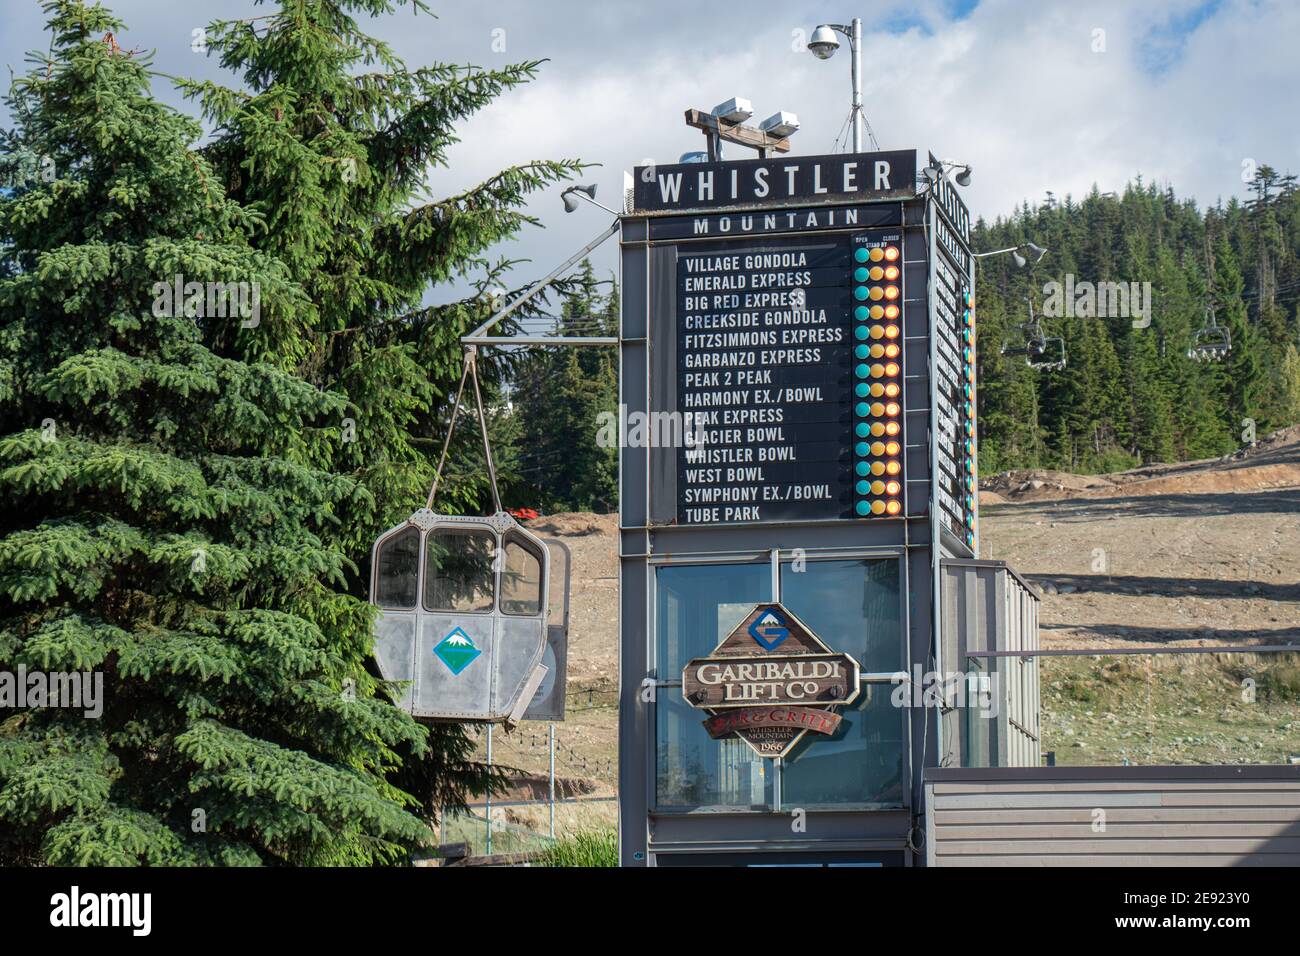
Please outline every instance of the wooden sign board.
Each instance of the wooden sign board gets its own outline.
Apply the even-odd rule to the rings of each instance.
[[[762,757],[783,757],[808,732],[833,735],[842,719],[832,708],[853,702],[859,694],[859,667],[852,656],[833,652],[793,614],[776,602],[756,605],[707,657],[690,660],[683,670],[683,695],[688,703],[711,714],[704,726],[715,739],[740,737]]]

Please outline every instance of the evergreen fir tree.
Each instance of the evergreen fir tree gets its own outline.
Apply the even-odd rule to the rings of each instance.
[[[56,176],[0,203],[0,370],[0,670],[93,671],[103,676],[102,716],[56,706],[30,706],[0,723],[0,860],[57,864],[368,863],[398,859],[429,836],[426,825],[404,807],[414,802],[385,779],[398,751],[422,752],[425,730],[382,698],[362,666],[369,607],[338,590],[349,566],[333,525],[369,498],[364,486],[319,466],[324,438],[316,423],[342,417],[347,400],[303,381],[292,371],[317,311],[288,266],[248,243],[262,219],[225,197],[221,177],[192,147],[200,127],[151,99],[147,61],[118,44],[122,24],[100,5],[74,0],[48,0],[51,54],[15,85],[10,100],[23,146],[52,161]],[[162,293],[179,275],[186,282],[245,282],[260,290],[260,309],[252,315],[213,315],[214,298],[165,301]]]
[[[256,247],[279,258],[315,306],[298,344],[300,375],[344,400],[327,434],[308,451],[317,466],[347,471],[369,494],[352,498],[330,535],[358,567],[368,567],[368,551],[376,536],[424,504],[461,369],[461,336],[488,317],[500,302],[492,293],[512,263],[485,260],[491,247],[534,222],[521,208],[531,194],[567,178],[583,165],[574,160],[540,161],[509,167],[461,194],[432,200],[425,189],[431,171],[445,165],[457,124],[536,75],[541,62],[529,61],[493,70],[444,63],[409,69],[384,42],[366,35],[356,17],[391,14],[406,6],[423,15],[426,4],[376,0],[281,0],[270,14],[208,26],[208,49],[245,81],[241,91],[206,82],[182,82],[217,128],[206,153],[231,196],[247,207],[266,210],[266,228],[251,239]],[[458,725],[431,725],[427,760],[410,755],[398,780],[418,796],[429,815],[491,785],[485,767],[473,760],[474,738]],[[487,475],[475,425],[468,418],[457,428],[452,458],[457,463],[439,486],[438,510],[478,512],[487,505]],[[425,307],[423,297],[438,282],[477,276],[475,294],[443,306]],[[480,352],[487,402],[498,405],[498,386],[506,371]],[[351,593],[365,595],[365,579],[350,575]],[[501,440],[505,416],[492,415]],[[507,456],[501,479],[509,480],[512,463]],[[362,646],[360,636],[350,633],[348,646]]]

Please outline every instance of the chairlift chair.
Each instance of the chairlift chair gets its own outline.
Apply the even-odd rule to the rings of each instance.
[[[1218,325],[1216,319],[1214,306],[1207,304],[1205,308],[1205,324],[1194,332],[1186,356],[1195,361],[1221,361],[1231,350],[1232,345],[1230,331],[1227,327]]]
[[[567,546],[536,536],[500,506],[471,345],[446,440],[426,506],[378,537],[372,549],[370,600],[379,610],[375,630],[375,655],[383,679],[401,684],[400,706],[418,718],[464,722],[504,722],[508,728],[539,706],[545,719],[562,719],[564,658],[567,641],[570,563]],[[489,517],[437,514],[432,507],[468,375],[473,379],[496,511]],[[563,562],[563,577],[552,585],[553,547]],[[558,624],[551,620],[552,599],[562,611]]]
[[[1029,321],[1014,327],[1012,334],[1005,340],[999,353],[1006,357],[1023,357],[1027,365],[1033,368],[1056,369],[1066,367],[1066,350],[1063,338],[1047,336],[1033,310],[1031,300],[1026,296],[1029,310]]]
[[[1067,364],[1066,346],[1062,337],[1044,337],[1036,353],[1026,357],[1027,364],[1032,368],[1052,370],[1065,368]]]

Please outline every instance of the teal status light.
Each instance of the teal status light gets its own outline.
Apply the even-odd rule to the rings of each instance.
[[[860,516],[867,516],[870,512],[870,505],[868,501],[860,500],[855,506],[856,513]]]
[[[855,337],[860,341],[866,340],[869,336],[869,330],[867,326],[863,325],[860,325],[855,328]]]
[[[867,438],[870,434],[870,426],[865,422],[859,422],[855,427],[855,435],[859,438]]]
[[[866,345],[859,345],[855,347],[854,354],[857,359],[867,359],[870,355],[870,348]]]
[[[865,418],[869,416],[870,410],[870,406],[865,402],[860,402],[855,405],[855,414],[859,417]]]
[[[869,309],[865,306],[856,306],[854,313],[854,317],[859,321],[867,321],[869,317]]]
[[[870,482],[866,480],[860,480],[856,483],[855,488],[857,494],[865,496],[870,495]]]
[[[866,477],[870,472],[870,467],[868,462],[864,461],[858,461],[855,466],[855,473],[860,477]]]
[[[870,367],[865,363],[860,363],[855,368],[855,377],[863,379],[870,377]]]
[[[855,298],[859,301],[863,301],[867,299],[869,294],[868,289],[864,286],[858,286],[854,291]]]
[[[860,266],[854,270],[854,281],[861,283],[865,283],[869,277],[868,269]]]
[[[869,257],[869,251],[864,247],[860,247],[855,250],[854,255],[855,261],[862,263],[868,261]]]
[[[858,382],[855,387],[855,393],[858,398],[864,398],[868,397],[870,390],[869,385],[864,382]]]
[[[870,442],[862,441],[855,444],[855,454],[859,457],[869,457],[870,453]]]

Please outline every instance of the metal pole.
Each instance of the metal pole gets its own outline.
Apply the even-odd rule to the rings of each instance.
[[[461,338],[464,344],[478,344],[479,340],[495,325],[528,301],[552,281],[573,265],[582,259],[616,232],[621,224],[621,219],[616,219],[594,239],[554,270],[533,285],[521,295],[491,317],[468,335]]]
[[[553,840],[555,836],[555,725],[552,721],[548,726],[549,774],[549,835]]]
[[[492,796],[490,785],[486,795],[485,809],[486,823],[486,854],[490,856],[492,852]],[[490,773],[493,757],[493,725],[488,723],[486,740],[487,756],[487,764]]]
[[[862,153],[862,123],[863,119],[862,108],[863,104],[862,95],[861,64],[862,20],[856,17],[852,19],[851,30],[852,76],[853,148],[855,153]]]

